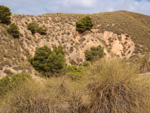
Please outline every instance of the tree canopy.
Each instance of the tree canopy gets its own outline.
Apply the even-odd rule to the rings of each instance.
[[[92,26],[93,28],[93,23],[90,17],[88,16],[85,17],[80,20],[81,21],[76,22],[76,30],[79,32],[83,32],[87,30],[91,30]]]
[[[37,71],[44,73],[42,74],[49,77],[53,74],[58,73],[62,71],[66,65],[65,56],[64,58],[65,54],[65,53],[62,46],[54,47],[53,51],[51,51],[51,49],[46,46],[42,47],[41,47],[36,50],[35,55],[31,60],[31,63],[36,70],[39,70]]]
[[[10,19],[11,19],[10,15],[11,17],[11,13],[9,8],[5,6],[0,5],[0,23],[6,24],[10,24],[11,23]]]

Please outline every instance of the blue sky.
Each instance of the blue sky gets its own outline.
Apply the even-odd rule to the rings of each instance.
[[[150,15],[150,0],[0,0],[0,5],[4,5],[9,7],[14,14],[29,14],[38,15],[46,13],[54,13],[58,12],[71,13],[86,13],[84,14],[95,13],[104,12],[120,10],[125,10],[130,11],[137,12],[145,14]]]

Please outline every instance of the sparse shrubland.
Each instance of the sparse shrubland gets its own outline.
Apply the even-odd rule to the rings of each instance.
[[[87,68],[89,68],[84,73],[80,73],[79,69],[74,66],[68,67],[70,71],[77,71],[81,78],[76,80],[68,78],[68,75],[57,77],[53,77],[46,79],[29,79],[29,81],[24,82],[11,90],[4,95],[0,102],[0,112],[4,112],[7,113],[11,112],[15,113],[22,112],[29,112],[36,113],[37,111],[47,113],[63,112],[70,113],[70,112],[77,113],[90,113],[94,112],[99,113],[105,113],[105,112],[109,113],[113,112],[114,113],[149,113],[150,98],[150,90],[149,79],[145,76],[139,75],[139,66],[128,62],[117,59],[102,59],[95,62]],[[7,85],[7,82],[2,82]]]
[[[131,51],[127,48],[131,48],[136,54],[132,54],[131,56],[149,52],[150,48],[149,44],[150,20],[149,16],[123,11],[118,12],[104,13],[91,15],[67,14],[60,13],[35,16],[27,15],[12,15],[11,22],[17,24],[11,24],[9,29],[7,25],[1,24],[0,27],[0,71],[3,77],[4,74],[10,75],[0,79],[0,113],[69,113],[150,113],[150,90],[149,77],[145,73],[150,71],[149,66],[150,66],[149,55],[145,56],[140,60],[138,59],[133,62],[132,59],[124,60],[112,58],[101,58],[105,55],[104,50],[105,48],[107,54],[111,56],[112,43],[116,40],[123,48],[122,56]],[[9,24],[10,12],[8,8],[4,7],[0,7],[1,16],[5,17],[3,10],[6,8],[8,14],[6,17],[7,22],[2,21],[3,18],[0,18],[0,23]],[[25,72],[32,73],[33,77],[28,74],[11,74],[17,72]],[[22,37],[18,40],[9,37],[8,32],[15,38]],[[87,30],[92,30],[92,32],[85,32],[84,34],[80,34]],[[28,30],[32,31],[32,34],[38,33],[40,34],[32,35]],[[67,67],[66,60],[68,64],[74,64]],[[16,25],[18,25],[21,33],[18,33],[19,29]],[[113,37],[105,36],[102,35],[110,35]],[[132,45],[127,45],[130,41]],[[57,47],[54,45],[63,45]],[[136,50],[134,51],[134,46],[136,46]],[[102,39],[106,37],[106,41]],[[84,51],[89,48],[91,50]],[[101,46],[94,47],[100,44]],[[51,47],[52,49],[48,48],[47,46]],[[124,33],[126,34],[121,35],[120,34]],[[31,58],[30,56],[34,54]]]

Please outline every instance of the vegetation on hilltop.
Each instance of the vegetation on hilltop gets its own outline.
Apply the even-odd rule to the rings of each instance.
[[[60,113],[58,112],[67,113],[108,113],[150,113],[150,90],[149,77],[142,74],[150,70],[149,68],[150,64],[149,60],[149,56],[146,56],[136,62],[125,60],[109,58],[111,59],[101,58],[105,55],[104,50],[101,46],[95,47],[91,47],[90,50],[85,51],[85,56],[87,61],[83,64],[66,66],[65,54],[69,55],[73,50],[80,51],[79,45],[85,40],[85,45],[89,41],[98,41],[99,35],[93,35],[105,31],[112,31],[118,33],[116,34],[126,33],[131,36],[136,44],[136,52],[140,53],[145,52],[149,52],[149,35],[150,21],[149,16],[124,11],[105,13],[89,15],[92,19],[92,21],[87,15],[67,14],[54,14],[43,16],[34,16],[16,15],[12,18],[16,23],[16,25],[20,25],[19,28],[23,28],[21,35],[22,39],[15,39],[8,36],[6,29],[8,26],[1,24],[0,37],[1,38],[0,45],[0,57],[1,65],[0,69],[9,74],[12,77],[6,76],[0,80],[0,112],[3,113],[29,113],[27,112],[37,113],[37,111],[41,113]],[[89,30],[93,27],[93,31],[89,34],[96,36],[92,40],[88,36],[88,40],[84,39],[83,34],[80,40],[76,40],[80,35],[73,29],[77,24],[80,31]],[[43,75],[49,78],[37,76],[32,77],[28,74],[16,74],[12,75],[10,70],[17,70],[17,72],[23,72],[23,71],[31,73],[30,63],[35,69],[34,73],[40,72],[39,75]],[[35,55],[27,63],[27,58],[36,47]],[[49,46],[53,48],[51,49],[46,46],[41,47],[41,46],[52,41],[55,42]],[[26,27],[33,33],[39,32],[41,35],[34,36],[29,33]],[[37,27],[50,23],[47,30],[47,28]],[[14,34],[15,27],[13,27],[9,30]],[[65,45],[56,47],[55,43]],[[69,52],[65,52],[64,49],[69,50]],[[82,59],[78,59],[79,64]],[[46,41],[43,43],[40,41],[42,40]],[[34,48],[30,47],[32,46],[37,46]],[[65,44],[65,41],[70,43]],[[83,45],[82,49],[85,50]],[[17,20],[23,20],[21,21],[15,21]],[[24,23],[18,23],[24,21]],[[33,23],[35,19],[36,23]],[[23,69],[28,68],[27,70]]]
[[[132,12],[124,11],[116,11],[112,12],[109,12],[93,14],[68,14],[64,13],[48,14],[42,15],[45,17],[51,17],[53,20],[54,21],[63,23],[69,20],[70,23],[79,21],[86,16],[90,16],[92,19],[93,25],[93,29],[97,29],[99,31],[97,32],[111,31],[116,33],[119,34],[125,33],[131,36],[131,38],[135,43],[136,44],[135,53],[140,53],[144,54],[150,52],[150,31],[150,16],[142,14]],[[59,15],[59,19],[58,17]]]
[[[11,16],[10,18],[11,14],[10,9],[8,7],[0,5],[0,23],[6,24],[10,24],[11,22]]]
[[[77,31],[82,33],[83,32],[87,30],[91,30],[92,26],[93,28],[93,23],[90,17],[88,16],[85,17],[80,20],[81,21],[76,22],[76,29]]]

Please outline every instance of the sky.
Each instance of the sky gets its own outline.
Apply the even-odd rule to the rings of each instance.
[[[150,0],[0,0],[0,5],[4,5],[10,8],[12,13],[15,14],[24,14],[39,15],[47,13],[61,13],[59,12],[66,13],[76,13],[87,14],[105,12],[116,11],[120,10],[124,10],[141,13],[145,14],[150,15]]]

